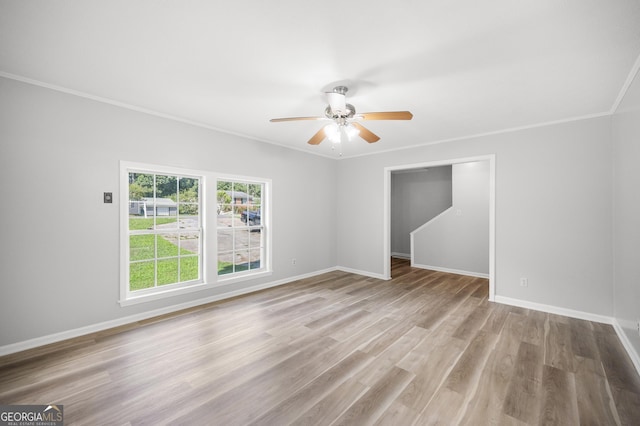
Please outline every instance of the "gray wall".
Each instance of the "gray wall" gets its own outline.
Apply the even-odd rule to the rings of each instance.
[[[390,167],[496,154],[496,295],[607,316],[613,314],[611,225],[612,221],[611,189],[612,183],[610,116],[432,145],[339,161],[338,181],[342,183],[338,195],[338,215],[342,217],[366,205],[371,214],[356,223],[338,222],[337,246],[339,266],[384,275],[384,203],[385,167]],[[519,286],[519,277],[529,278],[529,287]]]
[[[391,180],[391,207],[390,211],[391,223],[391,253],[410,256],[410,233],[448,208],[452,205],[452,166],[441,166],[427,169],[412,170],[392,173]]]
[[[205,298],[214,294],[339,266],[372,274],[384,273],[384,167],[496,154],[496,295],[614,317],[624,326],[637,349],[639,344],[630,328],[638,315],[638,203],[635,171],[640,158],[637,102],[638,80],[613,120],[615,153],[612,157],[612,118],[603,117],[336,161],[249,140],[6,79],[0,77],[0,196],[4,203],[0,223],[0,346]],[[216,289],[125,307],[119,307],[118,176],[120,159],[273,179],[273,276]],[[33,201],[50,207],[46,217],[28,207]],[[364,208],[369,213],[354,221],[338,220]],[[102,191],[114,191],[114,204],[102,204]],[[529,287],[519,287],[521,276],[529,277]],[[308,212],[303,219],[295,213],[301,210]],[[294,256],[298,261],[296,268],[289,263]],[[615,195],[612,177],[615,169]]]
[[[226,292],[329,268],[336,266],[336,213],[335,198],[337,161],[233,136],[6,79],[0,77],[0,198],[3,202],[0,224],[1,251],[0,280],[0,346],[129,316]],[[273,276],[127,307],[119,307],[119,160],[125,160],[273,179]],[[114,204],[102,204],[103,191],[114,192]],[[47,214],[31,207],[47,205]],[[298,260],[294,268],[289,260],[294,257]]]
[[[640,75],[637,75],[613,118],[614,164],[614,284],[615,310],[614,315],[637,354],[640,354],[640,337],[636,328],[640,317],[640,180],[638,173],[640,162]]]
[[[415,266],[456,271],[460,273],[470,273],[474,275],[489,276],[489,186],[490,178],[489,161],[474,162],[454,164],[452,168],[452,179],[453,207],[414,232],[414,261]]]

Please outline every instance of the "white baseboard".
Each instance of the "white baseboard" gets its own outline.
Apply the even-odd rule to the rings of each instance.
[[[0,346],[0,356],[8,355],[14,353],[70,339],[147,319],[193,307],[265,289],[270,288],[333,271],[337,270],[337,268],[330,268],[266,283],[233,291],[226,292],[180,304],[173,305],[141,313],[90,325],[31,339],[2,346]]]
[[[366,271],[358,270],[341,266],[339,266],[334,269],[341,271],[369,277],[385,280],[389,280],[390,279],[386,277],[382,274],[378,274]]]
[[[624,347],[629,355],[639,375],[640,375],[640,356],[632,344],[623,328],[619,323],[617,319],[613,318],[613,326]]]
[[[613,318],[608,316],[601,315],[559,307],[551,305],[542,304],[533,302],[496,295],[494,302],[535,310],[559,315],[607,324],[613,324]]]
[[[453,269],[440,267],[425,265],[417,264],[413,263],[411,266],[416,268],[425,269],[455,274],[481,278],[489,279],[489,274],[475,272]]]

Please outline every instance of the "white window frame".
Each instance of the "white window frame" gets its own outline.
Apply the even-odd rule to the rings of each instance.
[[[120,161],[120,194],[119,198],[120,228],[120,306],[126,306],[224,286],[244,281],[257,279],[272,275],[271,199],[272,181],[266,178],[222,174],[213,172],[180,168],[162,165],[125,161]],[[196,282],[170,284],[157,287],[152,291],[147,289],[134,291],[129,291],[129,172],[136,172],[175,175],[200,179],[200,187],[199,202],[201,226],[200,258],[199,265],[201,279]],[[259,183],[264,184],[261,217],[264,237],[264,256],[261,268],[240,273],[218,276],[217,229],[217,180]],[[213,227],[206,225],[213,223]]]
[[[216,249],[216,265],[215,274],[219,284],[224,285],[271,275],[272,273],[272,265],[271,258],[272,250],[271,227],[271,187],[272,183],[271,179],[256,177],[233,175],[216,175],[215,188],[217,194],[218,181],[228,181],[252,184],[263,184],[261,208],[261,225],[264,242],[261,261],[262,266],[260,269],[250,270],[222,275],[218,275],[217,261],[218,257],[217,246],[217,239],[218,233],[217,222],[215,227]]]
[[[207,255],[206,211],[206,173],[199,171],[151,164],[120,161],[120,168],[120,298],[119,302],[121,306],[125,306],[202,290],[213,285],[207,284],[205,260]],[[130,254],[129,239],[129,176],[130,172],[170,175],[199,179],[199,196],[200,238],[199,273],[200,279],[192,281],[164,285],[160,287],[131,291],[129,280],[129,258]]]

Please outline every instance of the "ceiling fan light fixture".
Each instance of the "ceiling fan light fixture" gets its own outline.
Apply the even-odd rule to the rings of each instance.
[[[358,129],[350,123],[345,126],[343,126],[344,133],[345,133],[348,139],[348,140],[352,140],[354,138],[360,133],[359,129]]]
[[[339,143],[341,139],[340,134],[339,126],[335,123],[330,123],[324,127],[324,132],[327,139],[333,143]]]
[[[335,86],[332,92],[327,92],[326,95],[329,103],[324,110],[324,116],[278,118],[269,120],[272,122],[295,121],[306,120],[329,120],[331,123],[321,128],[309,139],[307,143],[314,146],[320,144],[325,138],[332,142],[333,148],[337,145],[341,148],[341,143],[352,141],[357,135],[368,143],[375,143],[381,138],[359,123],[362,120],[412,120],[413,114],[408,111],[397,111],[369,112],[356,114],[356,110],[354,106],[346,102],[346,94],[349,89],[345,86]]]

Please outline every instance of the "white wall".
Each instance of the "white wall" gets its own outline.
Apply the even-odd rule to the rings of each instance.
[[[330,268],[336,266],[336,211],[335,200],[337,163],[332,160],[177,122],[7,79],[0,78],[0,198],[3,202],[0,224],[0,346],[126,317],[227,292]],[[119,233],[118,196],[119,160],[124,160],[273,179],[273,276],[133,306],[119,307]],[[114,204],[102,204],[102,195],[106,190],[114,193]],[[294,268],[289,260],[294,257],[298,260]]]
[[[391,204],[390,208],[391,224],[391,252],[408,256],[410,255],[410,233],[448,208],[452,205],[452,169],[450,165],[424,169],[396,172],[391,174]]]
[[[639,272],[640,258],[640,180],[639,176],[640,154],[640,75],[637,74],[613,118],[614,210],[614,304],[615,308],[614,315],[636,353],[640,355],[640,337],[637,330],[637,321],[640,321],[640,276]],[[640,358],[636,354],[636,363]],[[640,372],[640,365],[636,366]]]
[[[530,129],[343,160],[339,162],[338,177],[341,187],[338,193],[338,215],[343,216],[354,209],[366,206],[370,214],[356,223],[338,222],[338,265],[376,275],[384,274],[384,203],[385,167],[398,167],[404,165],[496,154],[496,295],[601,315],[611,316],[613,312],[611,223],[612,219],[611,190],[612,183],[610,117],[602,117]],[[519,286],[519,277],[529,278],[529,287]]]
[[[489,277],[489,231],[490,173],[488,160],[455,164],[452,168],[452,182],[453,206],[449,209],[413,233],[414,243],[413,261],[415,266],[431,269],[455,271],[459,273]]]

